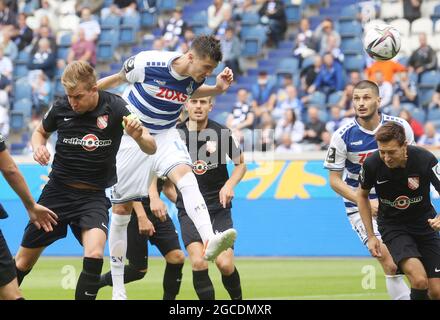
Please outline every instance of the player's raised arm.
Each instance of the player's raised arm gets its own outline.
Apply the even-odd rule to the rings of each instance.
[[[97,81],[97,85],[99,90],[104,90],[117,87],[123,84],[123,83],[128,82],[126,77],[124,68],[122,68],[120,72],[114,74],[103,78]]]
[[[203,85],[195,91],[191,98],[196,99],[203,97],[210,96],[215,96],[224,93],[231,85],[233,81],[233,73],[230,68],[226,67],[221,73],[217,75],[216,81],[216,85],[212,86],[207,85]]]

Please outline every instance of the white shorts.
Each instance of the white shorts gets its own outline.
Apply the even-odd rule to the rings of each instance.
[[[165,177],[175,167],[180,164],[186,164],[192,167],[192,162],[186,146],[175,127],[161,133],[154,135],[157,147],[155,155],[148,155],[143,152],[135,141],[129,135],[124,134],[122,138],[120,147],[116,158],[116,162],[118,182],[112,187],[111,196],[112,203],[122,203],[148,196],[148,189],[154,176],[161,177]]]
[[[347,216],[351,225],[353,230],[356,231],[357,235],[364,245],[366,245],[368,240],[367,232],[363,223],[359,212]],[[377,223],[375,219],[373,219],[373,228],[375,236],[379,239],[381,239],[381,236],[378,230],[378,228]]]

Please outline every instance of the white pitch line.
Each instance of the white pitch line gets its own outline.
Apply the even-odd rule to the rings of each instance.
[[[285,300],[300,299],[298,300],[305,299],[325,299],[343,297],[353,297],[372,296],[376,296],[385,295],[388,293],[384,292],[379,292],[381,293],[361,293],[351,294],[349,293],[345,294],[323,295],[315,295],[295,296],[273,297],[268,297],[250,298],[250,300]]]

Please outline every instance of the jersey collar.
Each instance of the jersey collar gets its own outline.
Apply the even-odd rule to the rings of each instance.
[[[383,124],[384,118],[383,114],[381,113],[379,113],[380,117],[380,121],[378,126],[373,130],[368,130],[361,126],[358,122],[356,117],[355,116],[354,120],[359,129],[360,130],[365,133],[372,135],[374,135],[382,124]]]

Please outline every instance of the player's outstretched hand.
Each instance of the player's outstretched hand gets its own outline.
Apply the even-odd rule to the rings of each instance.
[[[124,116],[123,118],[125,131],[134,139],[136,140],[140,138],[141,137],[143,132],[142,125],[140,121],[137,117]]]
[[[153,236],[154,233],[156,232],[154,226],[150,220],[148,219],[146,215],[141,215],[143,216],[138,217],[138,221],[139,233],[144,235]]]
[[[54,212],[47,208],[39,204],[35,203],[35,204],[32,208],[28,209],[28,214],[30,218],[30,221],[39,229],[44,228],[42,229],[46,232],[53,231],[53,229],[52,225],[57,225],[57,221],[58,217]]]
[[[48,165],[51,155],[47,149],[45,145],[40,145],[34,150],[33,157],[35,161],[44,166],[47,165]]]
[[[222,188],[219,193],[219,197],[220,201],[224,209],[230,203],[234,196],[234,191],[232,187],[227,183],[222,187]]]
[[[432,229],[434,229],[436,231],[440,231],[440,215],[439,215],[433,219],[428,219],[428,222]]]
[[[381,257],[381,243],[378,238],[374,236],[375,237],[369,237],[368,239],[367,246],[368,244],[368,249],[372,257]]]
[[[159,198],[150,198],[150,208],[153,214],[162,222],[166,221],[167,217],[167,208],[164,202]]]
[[[222,91],[223,92],[227,90],[231,85],[233,81],[233,73],[231,69],[227,67],[221,72],[221,73],[217,75],[216,80],[216,87]]]

